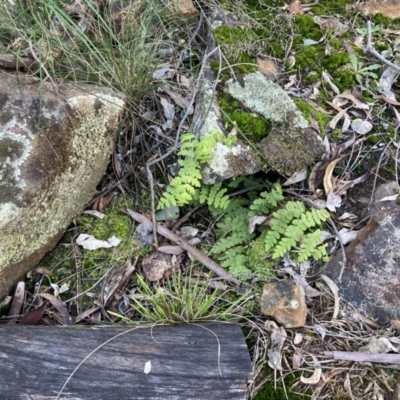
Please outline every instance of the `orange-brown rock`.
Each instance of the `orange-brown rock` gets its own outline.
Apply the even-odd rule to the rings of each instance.
[[[264,315],[272,317],[280,324],[287,328],[301,327],[305,324],[307,313],[307,307],[305,303],[305,296],[304,289],[291,280],[280,280],[268,283],[264,285],[263,292],[261,299],[261,311]]]

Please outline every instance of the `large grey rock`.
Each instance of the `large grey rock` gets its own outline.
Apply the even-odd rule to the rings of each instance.
[[[400,207],[395,200],[387,199],[397,191],[398,185],[393,181],[378,188],[375,194],[375,201],[371,209],[373,213],[370,220],[366,226],[360,230],[356,238],[346,249],[346,257],[347,261],[341,281],[337,281],[342,269],[342,257],[340,251],[332,258],[324,269],[324,273],[338,284],[341,297],[353,305],[359,313],[381,324],[388,324],[390,320],[400,320],[400,236]]]
[[[57,90],[48,82],[41,82],[36,78],[0,71],[0,299],[6,295],[18,279],[38,263],[43,256],[58,242],[70,222],[90,199],[94,190],[104,173],[112,151],[119,120],[125,100],[119,95],[108,90],[88,86],[77,88],[69,84],[60,85]]]
[[[272,124],[271,133],[257,145],[264,157],[269,167],[285,176],[289,176],[306,168],[313,164],[314,160],[318,159],[326,152],[322,140],[311,128],[293,101],[281,87],[267,79],[259,71],[244,76],[242,82],[236,81],[232,79],[227,82],[227,92],[248,108],[261,115]]]

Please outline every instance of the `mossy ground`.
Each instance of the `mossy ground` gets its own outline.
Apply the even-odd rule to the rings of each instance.
[[[90,289],[100,281],[112,268],[125,263],[132,257],[145,254],[149,249],[138,246],[135,240],[134,227],[131,218],[120,209],[131,205],[127,199],[122,198],[113,201],[112,205],[103,210],[105,217],[100,219],[88,214],[81,214],[63,237],[61,242],[42,260],[38,267],[43,267],[51,272],[47,285],[56,284],[60,287],[65,283],[69,289],[60,295],[64,301],[78,293],[81,293]],[[113,235],[122,241],[118,246],[109,249],[87,250],[80,247],[74,251],[75,242],[78,234],[89,234],[100,240],[106,240]],[[96,288],[92,292],[99,292]],[[93,302],[92,298],[89,302]]]
[[[222,85],[231,75],[231,71],[238,75],[256,71],[256,59],[259,54],[274,57],[284,76],[295,74],[301,84],[312,84],[320,81],[324,70],[328,73],[340,91],[349,90],[353,84],[357,84],[356,73],[351,67],[349,56],[349,45],[360,61],[366,61],[361,49],[352,44],[351,35],[366,35],[366,19],[355,6],[344,0],[321,0],[305,15],[291,15],[284,10],[284,6],[292,2],[266,0],[262,1],[244,0],[239,7],[232,2],[225,1],[224,6],[239,15],[239,25],[232,27],[220,26],[215,29],[215,37],[226,57],[227,62],[212,62],[213,72],[220,70],[220,77]],[[250,137],[259,140],[261,131],[265,132],[264,121],[256,120],[254,115],[241,108],[235,108],[235,104],[224,97],[220,101],[221,108],[225,114],[224,120],[230,128],[232,121],[236,121],[240,129]],[[371,16],[373,26],[379,27],[374,34],[373,39],[377,46],[386,46],[387,41],[381,41],[385,28],[400,29],[400,21],[387,18],[379,14]],[[299,100],[297,104],[309,122],[312,111],[322,133],[326,125],[328,118]],[[327,18],[327,14],[331,16],[339,23],[348,28],[342,31],[333,24],[327,27],[319,22],[318,18]],[[366,79],[366,85],[376,86],[376,82]],[[314,45],[306,45],[304,41],[308,39],[315,41]],[[324,83],[325,90],[330,91],[330,86]]]

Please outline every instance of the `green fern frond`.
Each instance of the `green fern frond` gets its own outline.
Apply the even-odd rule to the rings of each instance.
[[[270,192],[264,192],[260,193],[259,198],[254,201],[250,207],[250,211],[249,216],[257,215],[268,215],[271,210],[277,206],[280,201],[284,200],[284,195],[283,197],[281,185],[276,184]]]
[[[303,203],[296,201],[287,202],[285,207],[273,213],[274,218],[270,222],[271,228],[264,236],[265,248],[266,252],[272,252],[272,258],[277,259],[281,257],[285,254],[292,251],[294,252],[293,257],[299,261],[304,261],[311,257],[316,260],[324,260],[327,256],[326,251],[324,246],[320,245],[321,239],[321,231],[318,229],[312,231],[309,229],[319,226],[329,218],[329,213],[325,210],[311,210],[307,211]],[[299,246],[301,250],[295,252]]]
[[[248,279],[251,275],[251,270],[247,266],[249,260],[246,254],[244,254],[242,247],[237,247],[230,249],[223,254],[219,259],[221,266],[229,270],[231,274],[243,280]]]
[[[328,261],[328,256],[326,250],[327,244],[321,245],[322,237],[321,231],[319,229],[305,236],[300,246],[300,250],[296,259],[300,262],[304,261],[311,257],[316,260]]]
[[[215,244],[211,250],[211,254],[219,254],[225,252],[226,250],[235,246],[246,244],[252,240],[255,234],[251,234],[246,230],[242,230],[238,231],[234,230],[229,236],[223,237]]]

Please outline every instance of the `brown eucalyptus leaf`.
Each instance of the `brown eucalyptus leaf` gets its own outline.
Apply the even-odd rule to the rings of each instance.
[[[47,293],[39,293],[39,296],[49,301],[56,309],[58,311],[66,325],[72,325],[73,322],[71,317],[67,309],[63,303],[58,299],[52,295]]]
[[[48,303],[47,299],[46,301],[43,301],[41,305],[36,308],[31,310],[24,315],[19,323],[22,325],[37,325],[40,321],[42,318],[45,309]]]
[[[333,191],[332,179],[332,175],[335,167],[337,164],[343,157],[340,157],[330,162],[326,169],[323,181],[325,192],[327,195],[331,192]]]

